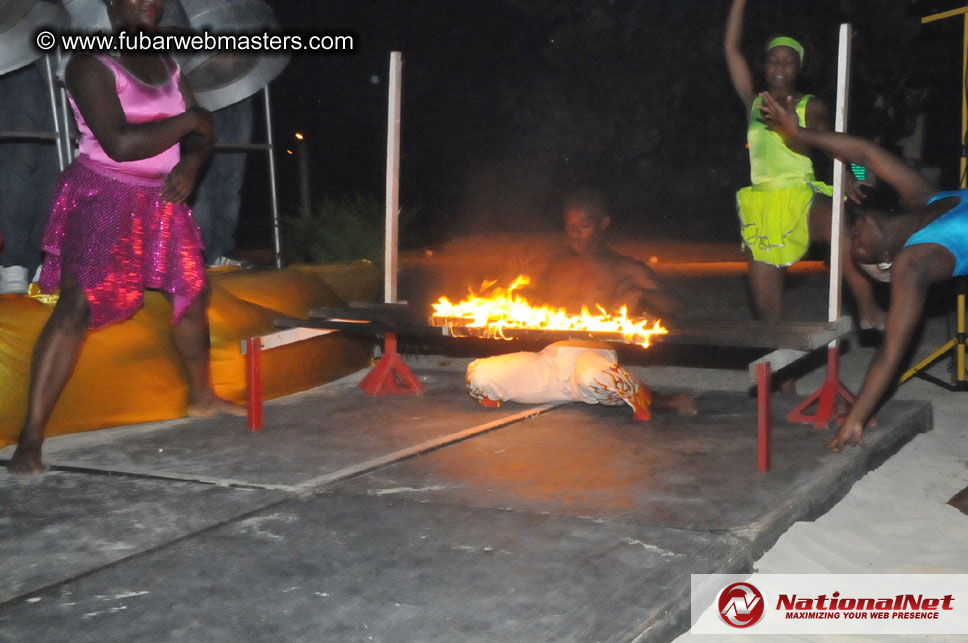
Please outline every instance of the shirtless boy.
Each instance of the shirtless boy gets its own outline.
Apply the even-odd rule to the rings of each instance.
[[[535,285],[540,299],[549,304],[566,308],[570,312],[579,313],[583,305],[592,309],[596,303],[609,312],[618,311],[623,305],[628,307],[629,315],[668,318],[684,310],[684,305],[678,298],[663,288],[655,272],[640,261],[615,252],[606,243],[604,234],[612,222],[603,198],[593,191],[583,191],[567,199],[564,210],[564,223],[569,245],[553,256],[547,269],[536,280]]]
[[[636,419],[648,420],[652,411],[689,416],[697,415],[695,400],[687,393],[663,394],[652,391],[629,371],[618,364],[616,352],[603,342],[565,341],[552,344],[539,353],[521,352],[477,360],[469,365],[467,373],[468,393],[484,405],[496,405],[503,401],[530,403],[577,401],[593,404],[618,405],[625,403],[633,408]],[[601,195],[587,190],[568,199],[563,213],[569,246],[553,257],[548,267],[536,281],[535,299],[576,314],[585,306],[591,311],[597,303],[610,314],[627,305],[629,316],[667,317],[685,308],[679,299],[662,289],[656,274],[641,262],[613,251],[604,241],[604,233],[611,221]]]

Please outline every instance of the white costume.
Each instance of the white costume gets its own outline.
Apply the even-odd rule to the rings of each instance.
[[[626,369],[618,365],[616,351],[600,347],[597,343],[564,341],[551,344],[539,352],[520,352],[475,360],[467,368],[467,385],[469,394],[485,406],[499,406],[503,400],[524,403],[539,403],[573,401],[614,406],[628,404],[635,412],[635,419],[650,420],[651,393],[647,387]]]

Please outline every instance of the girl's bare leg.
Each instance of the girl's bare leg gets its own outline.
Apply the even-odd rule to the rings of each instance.
[[[751,257],[749,261],[749,278],[754,307],[754,315],[756,319],[771,322],[779,322],[783,320],[785,268],[778,267],[762,262],[756,261]],[[780,376],[776,378],[778,390],[785,393],[796,393],[795,380],[789,377]]]
[[[27,413],[15,452],[8,466],[10,472],[16,474],[34,474],[44,471],[41,455],[45,427],[52,411],[74,369],[86,337],[90,316],[90,308],[85,292],[74,279],[65,274],[62,280],[57,304],[39,336],[33,353]]]
[[[185,311],[180,319],[173,327],[172,332],[173,342],[182,362],[188,382],[189,392],[187,415],[195,417],[209,417],[220,414],[242,416],[246,415],[246,409],[221,398],[216,395],[211,382],[210,369],[210,338],[207,311],[210,298],[210,291],[207,285],[205,289]]]
[[[754,260],[751,256],[749,260],[749,279],[754,308],[754,315],[756,319],[765,321],[778,322],[783,319],[785,269]]]

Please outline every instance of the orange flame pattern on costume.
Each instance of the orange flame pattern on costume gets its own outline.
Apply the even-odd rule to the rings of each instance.
[[[595,380],[591,387],[594,392],[601,396],[602,404],[615,406],[626,403],[633,408],[635,419],[646,421],[651,420],[651,408],[652,398],[651,391],[628,370],[615,363],[599,376],[608,381]]]

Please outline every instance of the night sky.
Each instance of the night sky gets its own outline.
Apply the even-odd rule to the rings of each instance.
[[[283,150],[294,145],[293,132],[303,132],[311,154],[313,200],[357,193],[383,199],[386,133],[387,70],[390,51],[403,52],[401,206],[417,210],[416,219],[404,232],[404,245],[421,246],[488,229],[531,231],[557,228],[559,202],[574,186],[593,185],[610,198],[616,219],[627,234],[726,240],[736,236],[732,194],[748,182],[744,112],[728,81],[720,47],[729,0],[582,1],[524,0],[277,0],[271,3],[285,32],[354,35],[357,49],[349,55],[297,55],[272,86],[283,214],[294,211],[298,203],[297,161]],[[957,18],[921,27],[918,17],[964,5],[957,0],[749,0],[743,46],[755,66],[762,44],[776,32],[791,32],[807,42],[807,73],[800,86],[832,104],[835,96],[836,39],[839,22],[849,21],[857,27],[850,130],[890,145],[909,132],[918,113],[928,113],[924,164],[942,167],[941,186],[956,187],[959,146],[962,19]],[[240,232],[242,246],[268,245],[270,236],[264,189],[264,160],[252,155]]]

